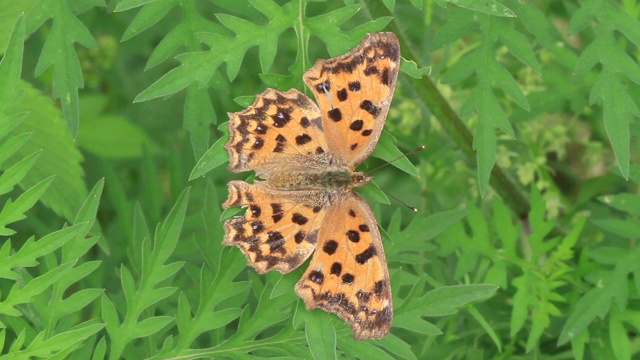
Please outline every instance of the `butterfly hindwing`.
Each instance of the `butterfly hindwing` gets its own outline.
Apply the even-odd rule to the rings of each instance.
[[[225,222],[225,236],[222,244],[238,246],[246,256],[249,264],[260,273],[264,273],[270,270],[276,270],[286,274],[296,268],[306,260],[314,249],[316,244],[320,227],[326,211],[322,204],[313,201],[322,197],[312,192],[303,193],[274,190],[262,182],[251,184],[241,181],[232,181],[228,183],[229,197],[222,207],[240,206],[248,208],[244,216],[231,218]]]
[[[296,286],[296,291],[304,300],[307,308],[312,309],[318,307],[337,314],[351,326],[356,338],[380,338],[387,334],[391,325],[393,310],[388,270],[379,232],[375,218],[367,203],[350,189],[341,200],[330,207],[323,221],[318,240],[317,248],[305,273]]]

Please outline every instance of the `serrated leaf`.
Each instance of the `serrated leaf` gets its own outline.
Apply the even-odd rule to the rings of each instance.
[[[52,358],[52,355],[65,350],[76,345],[101,330],[105,326],[102,324],[96,324],[92,321],[89,321],[76,327],[71,330],[60,333],[48,338],[44,338],[44,333],[40,333],[29,345],[25,350],[19,351],[16,348],[12,353],[12,357],[19,358],[31,358],[35,357]]]
[[[7,113],[10,107],[16,99],[14,95],[16,86],[20,78],[22,69],[22,60],[24,48],[25,26],[24,16],[20,15],[17,19],[9,37],[6,50],[0,62],[0,99],[4,99],[0,103],[0,140],[4,137],[9,130],[15,126],[15,122],[17,118],[9,116]],[[0,49],[4,49],[4,39],[0,41]],[[3,34],[9,33],[5,31]],[[13,23],[13,20],[8,23]]]
[[[161,20],[173,8],[168,4],[175,3],[175,0],[167,0],[163,1],[153,1],[147,4],[138,12],[125,31],[120,41],[126,41],[139,34]],[[125,11],[127,6],[122,0],[117,6],[114,12]]]
[[[72,261],[57,267],[44,274],[32,279],[22,286],[18,286],[18,283],[14,284],[6,298],[0,303],[0,313],[12,316],[21,316],[20,312],[13,307],[20,304],[29,303],[33,301],[33,297],[43,292],[67,273],[72,268],[76,261]]]
[[[19,161],[14,164],[6,169],[0,176],[0,195],[5,194],[12,190],[15,185],[22,180],[38,158],[39,153],[34,153]]]
[[[477,159],[478,181],[481,196],[485,196],[489,189],[489,182],[492,170],[496,160],[497,140],[492,120],[489,113],[481,112],[475,134],[473,146],[477,151]]]
[[[640,262],[640,248],[636,248],[631,251],[626,251],[621,255],[614,255],[610,261],[616,265],[613,270],[593,272],[590,280],[597,284],[583,295],[572,308],[572,311],[564,326],[558,339],[558,344],[561,345],[569,341],[578,336],[597,318],[603,319],[609,312],[612,304],[612,300],[616,300],[616,305],[620,308],[625,308],[627,303],[628,294],[627,279],[631,272],[638,271]]]
[[[54,178],[50,178],[42,181],[26,191],[17,198],[14,203],[10,198],[5,204],[0,213],[0,236],[8,236],[14,234],[15,231],[6,227],[7,225],[25,218],[24,213],[27,211],[39,200],[49,187]]]
[[[15,108],[18,111],[28,112],[28,116],[11,133],[16,135],[28,133],[32,134],[30,140],[16,152],[15,156],[6,163],[7,166],[15,163],[15,159],[20,159],[40,150],[39,160],[35,163],[28,176],[24,178],[20,184],[21,189],[27,189],[44,179],[55,174],[55,178],[50,188],[43,196],[41,201],[55,212],[71,222],[89,192],[83,179],[85,173],[80,165],[83,158],[79,150],[75,145],[60,115],[60,111],[54,106],[49,98],[24,81],[18,85],[24,92]]]
[[[518,84],[508,71],[500,63],[496,63],[491,66],[491,71],[486,76],[490,77],[498,86],[522,108],[528,111],[530,108],[527,99]],[[514,137],[513,130],[507,121],[496,121],[496,125],[510,135]],[[500,109],[499,105],[496,101],[495,108]],[[502,117],[506,119],[506,115]],[[508,128],[504,126],[508,124]]]
[[[463,11],[453,11],[448,17],[444,25],[435,35],[433,41],[432,51],[436,50],[451,44],[457,40],[478,29],[478,22],[474,21],[469,21],[469,15]]]
[[[529,41],[522,33],[509,26],[506,26],[506,22],[495,22],[499,27],[498,35],[500,39],[507,47],[512,55],[525,64],[530,67],[539,74],[541,74],[542,70]]]
[[[155,316],[153,317],[147,318],[137,323],[135,328],[130,336],[133,338],[141,338],[149,336],[159,331],[174,321],[173,317],[167,316]]]
[[[79,108],[78,89],[84,87],[84,82],[80,65],[74,46],[76,42],[88,48],[96,48],[97,44],[83,23],[68,9],[66,1],[48,0],[46,10],[41,13],[45,19],[52,18],[53,24],[46,40],[35,70],[36,77],[50,66],[54,65],[53,76],[53,94],[55,98],[59,99],[67,125],[72,137],[76,137],[79,127]]]
[[[127,288],[127,306],[125,319],[122,324],[107,325],[107,330],[113,342],[111,350],[114,357],[120,357],[126,345],[136,338],[146,336],[155,333],[172,321],[172,317],[161,316],[140,318],[145,310],[175,292],[176,288],[172,287],[157,287],[160,282],[172,276],[184,265],[180,262],[166,263],[176,247],[184,220],[189,196],[188,187],[180,196],[166,219],[157,228],[152,249],[147,247],[144,241],[139,241],[138,244],[143,246],[141,253],[144,260],[139,282],[133,284],[134,280],[128,269],[123,266],[122,279]],[[103,316],[108,316],[113,320],[117,321],[117,315],[110,301],[103,298]]]
[[[418,67],[418,66],[414,61],[410,61],[402,59],[400,68],[401,72],[402,72],[412,77],[420,80],[423,76],[427,76],[431,74],[431,66],[422,67]]]

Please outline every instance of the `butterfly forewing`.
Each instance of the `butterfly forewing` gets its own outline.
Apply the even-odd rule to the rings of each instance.
[[[304,74],[304,81],[314,94],[319,106],[323,119],[323,127],[332,155],[353,168],[371,154],[382,131],[392,98],[399,69],[400,51],[397,37],[392,33],[374,33],[367,36],[360,45],[345,55],[326,60],[318,60],[314,66]]]
[[[272,89],[268,89],[256,97],[255,102],[245,110],[234,113],[229,113],[230,119],[229,126],[230,138],[225,146],[230,155],[229,169],[236,172],[251,170],[256,170],[258,175],[291,164],[313,162],[327,152],[325,136],[322,131],[321,116],[315,103],[305,95],[294,89],[287,92],[282,92]]]

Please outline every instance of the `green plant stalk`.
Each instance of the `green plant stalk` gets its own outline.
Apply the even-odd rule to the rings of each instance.
[[[476,153],[473,147],[473,136],[469,130],[429,78],[415,79],[405,75],[404,79],[412,86],[414,91],[420,96],[447,133],[456,143],[466,156],[471,167],[476,165]],[[516,185],[497,164],[493,167],[490,183],[491,187],[520,218],[525,218],[529,212],[530,207],[526,198],[518,189]],[[398,37],[402,51],[402,56],[409,61],[414,61],[419,67],[423,66],[416,55],[412,52],[412,48],[394,18],[388,25],[390,31],[394,32]],[[380,1],[369,3],[367,9],[373,18],[385,16],[392,16]]]

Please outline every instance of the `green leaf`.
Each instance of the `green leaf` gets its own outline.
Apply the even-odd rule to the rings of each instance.
[[[24,213],[33,207],[36,202],[40,199],[51,184],[54,178],[49,178],[42,181],[26,191],[22,194],[13,202],[9,199],[5,204],[0,213],[0,236],[8,236],[15,233],[15,231],[5,227],[9,224],[24,219],[25,217]]]
[[[117,315],[114,311],[110,301],[102,299],[103,315],[112,320],[116,320],[116,324],[107,324],[107,331],[112,339],[111,351],[113,356],[118,357],[122,354],[126,345],[138,337],[146,337],[158,332],[168,324],[174,318],[149,316],[141,319],[141,316],[145,310],[174,293],[176,289],[170,286],[162,287],[157,287],[161,282],[173,276],[184,265],[180,262],[166,263],[176,247],[184,220],[188,200],[189,190],[187,189],[181,194],[169,215],[156,231],[153,248],[148,247],[142,242],[143,248],[141,252],[144,260],[141,271],[140,279],[135,283],[128,269],[123,266],[121,272],[123,287],[126,297],[126,315],[121,325],[117,319]]]
[[[136,327],[130,335],[133,338],[142,338],[147,337],[161,330],[168,325],[174,321],[174,318],[169,316],[156,316],[147,318],[137,323]]]
[[[640,217],[640,198],[637,194],[623,193],[618,194],[602,196],[597,199],[615,209],[626,212],[636,217]]]
[[[627,285],[627,278],[630,272],[637,272],[640,268],[640,248],[637,248],[632,251],[617,251],[610,254],[601,250],[592,252],[595,254],[599,253],[604,258],[608,260],[607,263],[615,264],[614,269],[606,271],[600,271],[592,274],[591,278],[591,282],[599,284],[589,290],[573,305],[571,314],[564,325],[557,343],[561,345],[573,339],[581,333],[597,318],[603,318],[610,311],[612,300],[616,299],[616,305],[620,308],[625,308],[628,294]]]
[[[410,346],[405,342],[393,334],[389,334],[383,338],[376,341],[376,345],[378,345],[386,350],[391,353],[396,355],[396,358],[409,359],[417,359],[415,355],[411,350]]]
[[[41,21],[52,18],[53,24],[37,63],[35,71],[36,77],[50,66],[54,65],[53,78],[53,95],[60,100],[64,116],[69,130],[73,138],[77,136],[79,125],[79,109],[78,88],[83,88],[84,84],[79,61],[74,48],[76,42],[88,48],[96,48],[97,44],[86,27],[72,12],[67,5],[67,1],[45,0],[46,5],[36,9],[38,15],[42,17]]]
[[[158,147],[143,129],[122,117],[105,115],[94,117],[84,117],[83,125],[78,134],[77,141],[82,148],[88,152],[105,159],[129,159],[142,157],[143,149],[146,148],[153,152],[157,151]]]
[[[126,41],[141,33],[165,17],[172,8],[172,6],[168,6],[168,3],[178,3],[172,0],[166,1],[160,1],[146,0],[147,4],[144,5],[142,9],[138,12],[125,31],[120,41]],[[113,12],[125,11],[138,6],[142,6],[141,2],[136,5],[126,5],[132,1],[120,1],[117,5]]]
[[[36,259],[52,252],[62,246],[83,231],[83,224],[78,224],[49,234],[43,237],[38,241],[34,241],[33,237],[26,241],[19,250],[12,254],[11,242],[8,241],[4,243],[0,251],[0,278],[15,280],[21,279],[20,273],[15,272],[14,268],[31,267],[37,266],[39,263]]]
[[[624,237],[629,238],[636,238],[640,237],[640,224],[637,220],[631,219],[595,219],[591,221],[597,226],[605,230]]]
[[[193,180],[205,175],[206,173],[228,161],[228,154],[224,148],[224,144],[229,140],[225,137],[222,137],[213,144],[198,161],[189,175],[189,180]]]
[[[0,139],[2,139],[10,129],[14,127],[18,119],[17,117],[8,115],[8,111],[16,100],[13,94],[21,75],[22,67],[22,59],[24,48],[25,26],[24,16],[20,15],[16,21],[8,41],[6,51],[4,51],[4,55],[0,61],[0,99],[4,100],[0,102]],[[0,49],[4,49],[4,41],[0,40]],[[8,9],[3,9],[3,13],[7,10]]]
[[[28,189],[44,179],[56,175],[50,189],[41,199],[44,204],[71,222],[89,192],[83,179],[84,171],[80,164],[83,160],[83,156],[75,145],[60,115],[59,109],[54,106],[49,98],[40,91],[33,88],[25,82],[21,82],[18,87],[24,92],[19,102],[16,106],[17,111],[28,112],[28,117],[10,132],[15,136],[31,132],[31,139],[17,151],[15,156],[6,162],[6,167],[14,164],[17,160],[25,157],[35,152],[40,151],[39,159],[28,174],[20,183],[21,189]]]
[[[12,190],[14,186],[24,178],[27,173],[32,167],[38,158],[39,153],[33,153],[6,169],[2,175],[0,175],[0,194],[5,194]]]
[[[383,130],[378,143],[371,156],[377,157],[386,161],[390,162],[390,164],[410,175],[414,176],[418,176],[417,170],[409,160],[395,145],[395,140],[391,135],[384,131]]]
[[[386,352],[375,345],[375,342],[359,341],[354,341],[350,336],[338,336],[337,339],[338,349],[343,352],[349,357],[353,358],[372,359],[382,359],[392,360],[395,359]]]
[[[421,302],[421,308],[425,309],[423,316],[442,316],[455,313],[459,307],[474,301],[491,296],[497,291],[498,287],[494,285],[482,284],[476,285],[447,286],[435,289],[425,295]]]
[[[626,329],[625,330],[624,321],[621,311],[617,307],[613,307],[609,319],[609,337],[613,351],[617,359],[631,359],[632,355],[630,339]]]
[[[429,66],[424,67],[420,67],[413,61],[409,61],[402,58],[400,69],[402,72],[414,78],[419,79],[426,75],[427,76],[431,74],[431,67]]]
[[[6,297],[0,304],[0,314],[4,314],[10,316],[19,316],[22,314],[14,307],[21,304],[29,303],[33,301],[33,297],[43,292],[53,284],[58,281],[70,271],[75,263],[74,261],[62,265],[52,270],[29,281],[25,284],[20,286],[16,283],[11,289],[9,293]],[[33,252],[25,254],[26,253],[21,254],[24,256],[32,255]],[[11,259],[14,264],[16,259]]]
[[[105,326],[102,324],[96,324],[90,320],[70,330],[60,333],[48,338],[44,338],[44,333],[41,333],[30,343],[26,349],[20,351],[12,346],[11,358],[32,358],[36,357],[53,358],[54,355],[76,347],[83,341],[100,331]],[[18,348],[23,346],[19,345]]]
[[[494,0],[483,1],[471,0],[457,0],[453,1],[449,0],[451,2],[455,5],[471,10],[480,12],[495,16],[504,17],[515,17],[516,15],[509,8],[502,4]]]
[[[433,336],[441,335],[442,331],[434,325],[416,316],[412,313],[406,313],[398,315],[394,319],[394,327],[403,328],[415,332],[415,333]]]
[[[332,321],[328,318],[327,314],[324,314],[319,311],[316,311],[309,314],[306,318],[305,331],[309,348],[315,359],[336,359],[336,333]]]

